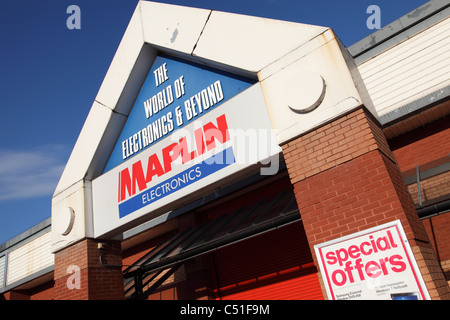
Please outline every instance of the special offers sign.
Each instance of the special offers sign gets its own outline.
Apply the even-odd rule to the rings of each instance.
[[[430,299],[429,295],[422,278],[400,222],[399,220],[315,246],[316,254],[329,299],[334,300],[421,300]]]

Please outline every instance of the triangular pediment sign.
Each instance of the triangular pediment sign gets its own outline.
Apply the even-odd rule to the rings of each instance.
[[[93,216],[92,181],[126,161],[167,138],[169,131],[179,129],[190,122],[188,117],[201,117],[207,113],[215,116],[214,122],[221,116],[214,114],[221,104],[230,103],[240,97],[247,105],[259,99],[264,106],[270,126],[277,131],[277,140],[279,145],[332,116],[362,103],[356,84],[358,79],[345,49],[329,28],[194,8],[143,1],[139,1],[93,104],[54,193],[52,201],[52,247],[54,251],[85,237],[92,237],[96,235]],[[182,106],[193,97],[192,103],[203,101],[202,110],[193,108],[191,114],[185,110],[177,123],[176,107]],[[315,111],[306,114],[293,111],[292,106],[304,104],[307,99],[313,101]],[[305,87],[305,77],[311,75],[319,80],[313,91]],[[157,117],[171,111],[171,121]],[[318,96],[312,98],[310,93],[318,91]],[[209,106],[204,108],[208,97]],[[308,97],[305,101],[303,91]]]
[[[176,130],[184,127],[194,120],[211,111],[237,94],[251,86],[256,80],[251,79],[220,71],[215,69],[167,55],[159,55],[155,60],[139,93],[105,168],[104,172],[108,171],[135,155],[167,137]]]

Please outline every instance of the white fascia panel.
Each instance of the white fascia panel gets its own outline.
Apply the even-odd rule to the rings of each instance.
[[[211,11],[209,10],[172,5],[168,5],[154,2],[141,1],[140,4],[142,19],[144,41],[154,46],[162,48],[165,50],[173,50],[179,53],[191,54],[202,31],[207,21]]]
[[[7,286],[13,283],[53,265],[54,263],[54,255],[51,254],[50,247],[51,240],[49,232],[44,234],[17,248],[9,252],[8,256],[7,273]]]
[[[76,183],[62,192],[52,198],[52,228],[51,232],[52,244],[52,252],[55,252],[61,249],[86,237],[92,237],[93,235],[92,213],[91,188],[91,181],[81,180]],[[55,228],[58,222],[59,215],[63,214],[67,208],[71,208],[73,210],[74,214],[73,224],[70,231],[67,235],[63,235],[58,232],[57,228]]]
[[[328,30],[322,34],[278,61],[260,72],[259,76],[263,78],[261,84],[272,124],[277,133],[277,140],[280,145],[285,143],[299,135],[315,128],[363,104],[363,100],[356,84],[358,74],[351,71],[350,66],[342,49],[340,43],[331,30]],[[325,92],[321,102],[313,111],[301,113],[293,111],[290,107],[295,107],[295,102],[304,100],[312,93],[305,86],[311,74],[316,74],[321,76],[324,82]],[[373,112],[373,108],[368,109]]]
[[[99,90],[95,100],[117,112],[124,112],[121,110],[117,110],[116,107],[118,105],[119,99],[138,58],[139,55],[144,45],[144,39],[142,27],[142,22],[140,10],[140,6],[138,4],[123,37],[115,54],[105,77]]]
[[[295,49],[302,44],[307,42],[328,28],[257,17],[213,11],[204,29],[193,53],[194,56],[202,58],[236,68],[256,73],[271,63]]]

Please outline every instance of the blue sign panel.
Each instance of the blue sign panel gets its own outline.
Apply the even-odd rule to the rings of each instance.
[[[220,71],[200,65],[168,56],[158,56],[153,64],[124,126],[104,171],[108,171],[156,143],[167,137],[176,130],[190,123],[254,84],[256,81]]]

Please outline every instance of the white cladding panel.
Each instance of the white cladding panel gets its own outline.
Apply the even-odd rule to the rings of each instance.
[[[36,238],[14,250],[10,251],[8,255],[7,278],[7,285],[11,284],[17,281],[53,265],[54,263],[54,256],[51,251],[51,233],[48,232]]]
[[[426,95],[434,92],[450,84],[450,18],[446,18],[438,23],[368,60],[362,63],[358,67],[370,96],[379,116],[382,116],[395,110]]]
[[[6,255],[0,257],[0,288],[3,288],[4,284],[4,271],[6,259]]]

